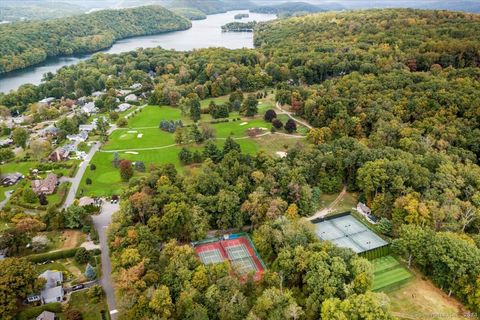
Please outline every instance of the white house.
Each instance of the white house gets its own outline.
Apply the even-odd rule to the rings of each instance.
[[[123,112],[131,108],[131,105],[127,103],[123,103],[119,105],[118,105],[116,109],[114,110],[117,112]]]
[[[77,134],[71,134],[66,136],[67,139],[71,141],[76,141],[83,142],[87,140],[88,138],[88,132],[86,131],[81,131]]]
[[[134,83],[131,87],[130,85],[130,89],[135,90],[140,89],[142,88],[142,84],[138,83]]]
[[[79,125],[79,131],[82,132],[82,131],[89,132],[93,131],[95,129],[96,125],[92,124],[81,124],[83,125]]]
[[[120,89],[122,90],[117,90],[117,96],[125,96],[131,93],[131,90],[126,90]]]
[[[371,214],[371,210],[368,206],[361,202],[358,202],[357,207],[358,208],[356,208],[358,212],[365,216],[367,216]]]
[[[98,112],[98,108],[96,107],[94,102],[89,102],[84,104],[81,110],[85,113],[89,115],[92,114],[94,114]]]
[[[134,94],[130,94],[125,97],[125,102],[136,102],[138,101],[138,97]]]
[[[54,97],[47,97],[49,98],[45,98],[39,101],[39,104],[45,105],[49,105],[56,100]]]
[[[18,125],[22,124],[25,120],[26,119],[22,116],[17,116],[19,117],[13,117],[12,120],[14,124]]]
[[[47,270],[41,274],[38,278],[44,278],[46,281],[45,285],[40,294],[41,299],[44,304],[55,302],[62,302],[64,294],[64,290],[62,286],[63,280],[63,273],[59,271]]]
[[[95,93],[94,91],[91,95],[94,97],[99,97],[103,95],[104,93],[105,92],[97,91]]]

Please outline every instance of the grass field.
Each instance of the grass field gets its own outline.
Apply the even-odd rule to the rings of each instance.
[[[386,256],[381,258],[375,259],[372,262],[374,269],[374,274],[372,290],[375,291],[387,291],[403,284],[411,278],[412,274],[397,261],[394,257],[390,256]]]
[[[107,318],[109,317],[108,307],[106,303],[105,299],[101,299],[98,303],[92,303],[87,294],[87,290],[83,290],[71,294],[69,304],[70,308],[79,310],[82,314],[84,320],[102,320],[101,311],[105,311]]]
[[[450,297],[444,292],[438,288],[429,281],[424,279],[418,274],[414,274],[414,277],[406,284],[400,288],[392,291],[386,292],[390,299],[390,304],[393,315],[400,319],[431,319],[435,320],[446,319],[472,319],[472,317],[467,318],[462,316],[466,311],[464,307],[454,298]]]

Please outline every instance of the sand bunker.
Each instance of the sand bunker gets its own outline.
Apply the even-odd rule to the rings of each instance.
[[[138,131],[127,131],[127,133],[138,133]]]
[[[138,152],[132,151],[128,151],[126,152],[125,153],[125,154],[129,154],[138,155]]]
[[[138,137],[139,139],[143,137],[143,133],[142,135],[141,133],[137,135],[137,139]]]
[[[243,126],[249,123],[247,122],[243,122],[238,125]]]

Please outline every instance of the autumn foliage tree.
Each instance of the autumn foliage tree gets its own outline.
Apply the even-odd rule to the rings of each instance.
[[[128,181],[133,176],[134,172],[133,167],[131,161],[127,160],[121,160],[119,164],[120,174],[121,177],[123,181]]]

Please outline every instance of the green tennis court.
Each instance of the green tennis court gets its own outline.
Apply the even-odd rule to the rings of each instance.
[[[407,282],[413,275],[404,267],[392,256],[384,256],[386,257],[379,258],[372,261],[374,269],[374,274],[372,290],[375,291],[387,291],[398,287],[402,285]]]

